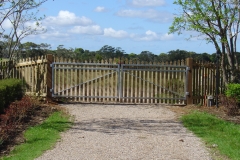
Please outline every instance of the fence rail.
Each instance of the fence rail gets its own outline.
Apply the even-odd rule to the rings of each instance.
[[[158,92],[163,94],[163,90],[171,85],[173,91],[181,89],[181,96],[185,94],[185,90],[188,94],[187,99],[187,104],[205,104],[207,95],[211,95],[215,96],[216,84],[216,65],[212,63],[206,63],[195,61],[190,58],[185,60],[170,62],[156,62],[150,63],[137,61],[121,60],[122,67],[124,80],[122,88],[123,88],[122,96],[125,102],[136,103],[165,103],[169,100],[158,98],[160,99],[144,99],[143,95],[146,97],[150,97],[157,96]],[[71,87],[73,100],[80,100],[90,102],[90,101],[94,102],[101,98],[101,94],[96,91],[95,87],[99,87],[96,82],[101,80],[100,85],[107,84],[111,86],[118,84],[117,72],[108,68],[107,66],[112,66],[116,65],[116,60],[112,59],[105,61],[98,62],[98,66],[92,64],[96,61],[80,63],[82,68],[78,69],[73,64],[70,68],[66,68],[69,62],[76,63],[76,60],[56,57],[49,55],[41,57],[24,59],[17,62],[0,62],[0,78],[4,78],[7,73],[7,67],[9,63],[13,63],[13,69],[11,73],[11,77],[21,79],[26,82],[26,92],[30,94],[47,97],[45,96],[53,94],[49,90],[52,89],[52,76],[53,74],[57,75],[58,72],[64,74],[65,78],[58,76],[53,80],[56,82],[53,92],[64,96],[64,85]],[[116,88],[107,87],[102,89],[104,96],[110,96],[104,101],[110,101],[115,99],[120,96]],[[74,92],[81,92],[87,94],[94,93],[94,96],[86,97],[74,97]],[[189,70],[187,80],[181,73],[181,67],[188,67]],[[84,77],[85,83],[76,77],[81,75],[83,78],[85,73],[89,73],[92,77],[96,76],[92,80],[88,77]],[[187,90],[181,86],[184,81],[188,81]],[[147,89],[145,94],[139,90],[139,87],[143,87]],[[50,65],[57,65],[57,70],[53,71]],[[173,73],[168,69],[173,66],[180,66],[177,68],[172,68]],[[79,85],[85,86],[83,90],[79,90]],[[163,73],[157,73],[153,70],[161,70]],[[221,88],[225,88],[221,78]],[[174,84],[167,84],[171,81],[175,81]],[[87,69],[87,65],[93,65]],[[91,83],[94,85],[87,86],[86,84],[90,84]],[[156,83],[160,84],[159,86],[155,85]],[[160,78],[162,81],[157,82]],[[125,86],[132,86],[129,88]],[[144,82],[143,77],[146,79]],[[149,69],[146,71],[146,67]],[[109,78],[106,82],[107,77]],[[132,97],[131,99],[127,97]]]

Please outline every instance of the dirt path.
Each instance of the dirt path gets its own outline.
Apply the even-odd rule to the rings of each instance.
[[[68,131],[62,134],[62,138],[53,149],[45,152],[38,160],[110,160],[114,159],[119,160],[209,160],[211,159],[210,155],[200,140],[184,128],[180,122],[176,120],[174,113],[165,106],[161,105],[101,105],[80,104],[76,105],[62,105],[69,110],[70,114],[74,116],[74,126]]]

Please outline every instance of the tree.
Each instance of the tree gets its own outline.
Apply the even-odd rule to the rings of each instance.
[[[120,58],[122,58],[125,53],[125,52],[121,47],[117,47],[115,50],[115,57]]]
[[[113,58],[111,59],[115,58],[119,58],[123,57],[123,56],[125,52],[121,47],[116,47],[116,48],[111,46],[105,45],[97,52],[103,57],[101,58],[106,59]]]
[[[168,54],[164,53],[160,53],[158,57],[158,60],[162,62],[170,61],[169,60]]]
[[[21,54],[21,55],[23,58],[30,57],[35,57],[36,54],[40,54],[39,51],[39,46],[36,44],[32,42],[25,42],[27,43],[23,43],[21,46],[22,53]]]
[[[76,59],[80,60],[83,59],[82,57],[84,53],[84,49],[80,48],[75,48],[74,52],[76,55]]]
[[[142,61],[153,62],[154,60],[155,55],[151,52],[149,51],[142,51],[138,56],[139,60]]]
[[[181,34],[185,31],[194,31],[198,33],[197,37],[205,39],[209,43],[213,43],[217,52],[220,54],[221,67],[223,74],[223,79],[226,84],[230,82],[235,82],[239,81],[237,78],[238,62],[236,57],[237,47],[237,40],[239,32],[240,14],[240,0],[175,0],[174,4],[179,5],[182,11],[179,15],[175,17],[173,22],[169,29],[169,33],[176,33]],[[228,77],[227,69],[228,65],[231,69],[230,70],[231,75],[229,80]],[[189,38],[194,37],[193,35]]]
[[[138,55],[134,53],[129,53],[131,54],[128,54],[127,58],[131,60],[138,60],[137,55],[138,57]]]
[[[187,58],[190,57],[189,52],[185,51],[186,50],[182,50],[176,49],[178,50],[172,50],[168,52],[168,59],[169,61],[173,61],[182,60]]]
[[[48,0],[37,0],[39,1],[31,0],[1,0],[0,5],[0,39],[4,44],[4,51],[10,61],[14,59],[18,59],[21,52],[21,40],[29,35],[41,33],[45,31],[45,29],[41,27],[40,20],[41,22],[42,18],[37,18],[36,15],[39,12],[35,10],[42,4]],[[10,77],[11,67],[7,67],[7,77]],[[3,24],[8,24],[8,26],[7,27]]]
[[[71,58],[76,58],[76,53],[75,53],[73,48],[68,48],[70,49],[64,48],[64,45],[59,45],[57,48],[56,52],[55,53],[56,55],[60,57]]]
[[[36,57],[45,55],[50,51],[51,45],[50,45],[46,43],[36,44],[32,42],[28,42],[21,44],[21,53],[20,57],[24,58],[31,57]]]
[[[102,56],[104,59],[114,58],[115,57],[115,53],[116,49],[114,47],[106,45],[104,45],[99,51],[99,52]]]

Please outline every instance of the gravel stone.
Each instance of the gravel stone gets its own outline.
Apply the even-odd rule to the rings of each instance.
[[[61,106],[66,108],[74,118],[74,124],[72,128],[62,134],[61,137],[62,137],[52,149],[47,151],[40,157],[36,160],[211,160],[210,154],[203,144],[200,139],[195,136],[182,125],[176,118],[175,114],[164,105],[113,105],[91,104],[69,104]]]

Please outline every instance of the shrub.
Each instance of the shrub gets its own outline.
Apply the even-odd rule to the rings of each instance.
[[[234,83],[230,83],[232,84],[228,84],[226,92],[226,96],[230,98],[236,98],[237,101],[240,102],[240,84]]]
[[[227,97],[224,95],[220,95],[220,100],[221,104],[225,107],[226,114],[230,116],[234,116],[238,114],[239,109],[237,100],[236,99],[231,97]]]
[[[22,81],[17,79],[5,79],[0,81],[0,112],[2,113],[4,109],[4,108],[8,107],[8,105],[16,100],[18,100],[22,98],[24,91],[23,93],[23,88]]]
[[[20,124],[23,122],[29,113],[34,108],[34,104],[31,98],[26,96],[19,101],[13,102],[9,105],[9,107],[5,109],[5,113],[0,115],[0,145],[9,139],[14,131],[18,126]]]

